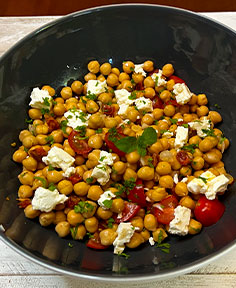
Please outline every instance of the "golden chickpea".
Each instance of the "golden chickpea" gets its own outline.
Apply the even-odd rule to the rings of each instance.
[[[22,150],[18,149],[20,150],[16,150],[13,155],[12,158],[15,162],[21,163],[27,156],[28,155],[26,151]]]
[[[106,81],[106,79],[104,75],[100,74],[97,78],[97,80],[101,81],[102,82]]]
[[[220,113],[219,113],[215,111],[210,111],[209,114],[209,119],[215,124],[216,124],[222,121],[222,117],[221,117]]]
[[[47,174],[47,176],[46,176],[49,183],[57,183],[63,179],[63,173],[65,172],[54,170],[50,171],[48,171]]]
[[[35,171],[37,168],[37,164],[38,164],[36,160],[32,157],[30,156],[28,157],[22,161],[22,163],[26,170],[33,171]]]
[[[124,173],[127,167],[126,163],[125,163],[121,161],[118,161],[113,164],[113,168],[116,172],[119,176],[120,175]]]
[[[109,75],[111,72],[111,68],[112,70],[111,65],[110,63],[104,63],[100,66],[100,70],[101,74],[105,75]]]
[[[88,121],[88,124],[89,128],[96,129],[97,129],[104,126],[104,124],[103,115],[99,112],[96,113],[91,115]]]
[[[203,155],[203,157],[204,161],[205,161],[210,164],[214,164],[218,162],[222,159],[222,153],[217,149],[213,149],[209,151]]]
[[[37,134],[36,139],[38,143],[38,144],[43,145],[47,144],[48,140],[47,142],[47,138],[46,135],[40,134],[42,135],[38,135]]]
[[[130,221],[132,225],[132,226],[136,228],[135,230],[141,232],[143,230],[144,226],[143,218],[139,216],[134,216],[136,217],[133,217]]]
[[[122,81],[120,90],[121,89],[125,89],[129,91],[130,93],[133,89],[133,85],[131,81],[129,80],[125,80],[123,81]]]
[[[142,74],[138,73],[133,73],[132,76],[133,81],[137,84],[138,83],[139,83],[143,82],[144,78],[144,76]]]
[[[86,234],[86,227],[85,229],[84,225],[81,224],[77,227],[72,227],[71,230],[71,236],[74,238],[72,239],[78,240],[82,240]]]
[[[153,124],[154,118],[151,116],[153,115],[147,114],[142,117],[142,121],[141,122],[143,126],[143,124],[152,125]]]
[[[205,94],[199,94],[197,97],[197,103],[199,106],[203,105],[207,105],[208,101],[208,100]]]
[[[196,112],[198,107],[200,107],[196,104],[192,105],[190,107],[190,112],[195,113]]]
[[[98,225],[99,223],[97,218],[93,216],[93,217],[85,219],[85,227],[88,232],[93,233],[97,231],[98,229]]]
[[[88,64],[88,70],[92,73],[97,74],[99,72],[100,66],[99,62],[95,60],[94,61],[90,61]]]
[[[103,192],[102,188],[98,185],[93,185],[91,186],[90,186],[88,191],[87,198],[88,198],[94,201],[97,201],[103,193]]]
[[[152,189],[154,190],[148,190],[151,191],[150,199],[156,202],[158,202],[164,199],[168,194],[165,189],[166,188],[159,187],[157,188]]]
[[[120,70],[117,68],[115,67],[111,69],[111,72],[117,75],[118,77],[120,74]]]
[[[55,213],[55,217],[53,221],[53,224],[56,225],[60,222],[66,221],[66,216],[64,212],[62,211],[56,211]]]
[[[223,138],[223,140],[221,137],[221,139],[217,145],[217,149],[219,149],[222,153],[229,147],[229,143],[230,144],[228,139],[227,138]]]
[[[37,141],[36,137],[32,135],[31,135],[24,137],[22,141],[22,143],[24,147],[29,149],[30,148],[33,146],[38,144]]]
[[[130,168],[126,168],[126,169],[123,175],[123,179],[125,180],[129,180],[130,178],[134,178],[136,181],[137,177],[137,174],[134,170]]]
[[[167,64],[162,67],[162,71],[163,75],[167,77],[171,76],[174,72],[174,69],[172,64]]]
[[[94,113],[98,111],[99,110],[99,106],[98,105],[95,101],[91,100],[88,100],[86,104],[86,110],[90,113]]]
[[[19,135],[19,140],[22,142],[25,137],[30,136],[32,135],[30,131],[26,130],[22,130]]]
[[[136,163],[140,160],[140,156],[138,152],[135,150],[135,151],[128,153],[125,155],[127,162],[132,163],[130,164]]]
[[[209,110],[207,106],[201,105],[203,106],[198,107],[196,110],[198,117],[200,117],[204,116],[208,114]]]
[[[181,199],[179,203],[180,205],[188,208],[192,210],[194,209],[196,204],[195,203],[193,199],[189,196],[185,196],[182,198]]]
[[[84,218],[88,218],[92,217],[95,213],[97,208],[97,204],[95,202],[88,200],[89,201],[85,201],[84,208],[84,212],[82,212],[82,214]]]
[[[160,120],[159,119],[157,126],[159,131],[164,130],[168,130],[169,129],[169,125],[166,121]]]
[[[147,72],[152,72],[154,69],[154,65],[153,61],[148,60],[144,62],[143,65],[143,69]]]
[[[190,110],[190,108],[188,104],[184,105],[181,105],[179,108],[179,112],[183,115],[184,114],[188,114]],[[192,115],[191,118],[192,120]]]
[[[18,177],[19,180],[22,185],[28,185],[32,186],[34,181],[34,175],[31,171],[27,171],[25,170],[23,171],[22,171]]]
[[[183,166],[182,168],[181,166],[180,173],[182,176],[190,176],[192,173],[192,168],[189,166]]]
[[[202,228],[202,224],[198,221],[197,221],[194,219],[190,219],[189,225],[188,230],[189,228],[189,234],[194,235],[200,232]]]
[[[157,227],[157,221],[156,217],[152,214],[146,214],[144,218],[144,226],[147,230],[151,231],[155,231]]]
[[[49,95],[53,97],[55,94],[55,89],[48,85],[44,85],[42,88],[42,90],[44,90],[48,91]]]
[[[134,232],[134,233],[131,239],[130,238],[130,242],[125,245],[129,248],[133,248],[132,249],[136,248],[143,243],[144,243],[144,239],[140,233]]]
[[[175,192],[178,196],[182,197],[183,196],[187,196],[188,194],[187,184],[183,182],[178,182],[175,187]]]
[[[202,157],[198,156],[197,156],[193,158],[191,165],[194,170],[201,170],[204,166],[204,159]]]
[[[105,229],[100,232],[99,235],[101,242],[101,244],[107,246],[112,245],[114,241],[117,236],[117,234],[113,229],[107,228],[109,229]]]
[[[134,67],[135,67],[134,63],[130,61],[124,61],[122,67],[124,72],[128,73],[129,74],[134,71]]]
[[[89,139],[88,142],[88,146],[95,149],[98,149],[102,147],[103,143],[102,137],[100,135],[94,134],[96,135],[92,135]]]
[[[33,219],[39,216],[40,215],[40,211],[38,210],[34,210],[31,204],[29,205],[24,209],[24,213],[27,218],[32,219]]]
[[[164,161],[160,161],[157,165],[156,168],[156,172],[160,175],[165,175],[170,174],[172,170],[171,171],[171,166],[168,162]]]
[[[52,136],[54,141],[54,143],[62,143],[64,139],[63,133],[62,130],[58,129],[59,130],[55,130],[51,132],[50,136]]]
[[[168,236],[164,229],[162,228],[157,228],[154,232],[153,230],[152,236],[153,234],[153,238],[155,242],[159,242],[161,240],[162,242],[165,238],[169,237]]]
[[[117,86],[119,83],[119,79],[117,75],[113,73],[110,73],[107,78],[107,84],[112,87]]]
[[[28,114],[31,119],[40,119],[42,118],[42,114],[40,110],[39,109],[31,108],[33,109],[29,109]]]
[[[214,137],[206,137],[206,138],[202,140],[199,144],[199,148],[202,152],[206,152],[212,149],[217,143],[212,139]]]
[[[104,121],[105,127],[109,129],[117,126],[118,124],[116,119],[112,117],[106,117]]]
[[[56,225],[55,230],[57,233],[59,237],[66,237],[70,232],[70,224],[66,221],[62,221],[64,222],[60,222]]]
[[[53,108],[53,112],[56,116],[60,116],[64,115],[64,114],[66,110],[64,104],[60,103],[57,103]]]
[[[85,81],[88,82],[90,80],[96,80],[96,75],[93,73],[90,72],[88,73],[84,76]],[[85,89],[85,84],[84,87]]]
[[[71,194],[73,190],[73,186],[71,182],[68,180],[63,180],[59,182],[57,186],[57,188],[61,194],[67,195]]]
[[[97,212],[97,216],[102,219],[104,220],[108,220],[110,217],[111,219],[111,217],[113,213],[112,211],[103,209],[102,207],[98,207]]]
[[[161,141],[157,141],[157,142],[150,146],[149,150],[152,154],[153,153],[159,154],[163,149],[163,147],[161,143],[159,142]]]
[[[159,183],[161,187],[165,188],[169,188],[169,189],[173,188],[174,182],[173,183],[173,178],[169,175],[164,175],[166,176],[161,176],[159,180]]]
[[[167,82],[166,86],[169,91],[173,90],[173,86],[175,85],[175,81],[172,79],[168,81]]]
[[[74,93],[78,95],[80,95],[83,91],[83,85],[81,81],[76,81],[78,80],[74,81],[71,85],[71,88]]]
[[[196,135],[192,137],[189,139],[189,144],[193,144],[200,145],[198,144],[202,141],[200,137]]]
[[[18,197],[21,198],[29,198],[33,196],[33,191],[31,187],[32,186],[26,185],[21,185],[18,190]]]
[[[60,93],[63,99],[67,99],[71,98],[73,93],[72,94],[72,90],[71,87],[63,87]]]
[[[152,180],[154,177],[154,168],[152,168],[148,166],[144,166],[140,168],[137,173],[138,178],[142,179],[143,180],[147,180],[145,181]]]
[[[105,104],[106,104],[112,101],[112,97],[108,94],[110,93],[102,93],[98,96],[98,100]]]
[[[165,90],[160,93],[160,97],[163,102],[167,102],[170,101],[170,100],[172,96],[171,92],[167,90]]]
[[[43,226],[48,226],[52,224],[55,219],[55,214],[52,210],[51,212],[45,212],[41,213],[39,217],[39,221],[42,227]]]
[[[152,99],[156,94],[155,90],[151,87],[146,87],[144,90],[144,95],[147,99],[148,98]]]
[[[84,220],[84,218],[81,213],[77,213],[73,210],[70,210],[68,214],[67,215],[67,221],[71,224],[69,225],[76,226],[78,224],[82,223]]]
[[[113,199],[112,204],[111,211],[115,213],[119,213],[123,211],[125,206],[124,200],[121,198],[115,198],[117,199]]]
[[[154,117],[155,120],[159,120],[164,114],[164,110],[163,109],[155,108],[152,113]]]
[[[74,190],[75,194],[79,196],[83,196],[87,195],[88,191],[90,187],[90,185],[85,182],[79,182],[74,185]]]
[[[83,173],[83,180],[86,182],[88,178],[91,178],[92,176],[93,169],[89,170],[88,170]],[[84,165],[86,168],[86,169],[88,168]]]
[[[48,134],[48,126],[47,126],[43,124],[44,125],[37,125],[35,128],[36,135],[37,134]]]

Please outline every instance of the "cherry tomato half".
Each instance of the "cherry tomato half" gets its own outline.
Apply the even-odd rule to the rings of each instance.
[[[153,109],[159,108],[160,109],[164,109],[164,105],[165,106],[163,101],[157,96],[155,96],[152,101]]]
[[[115,111],[115,107],[113,106],[104,104],[102,108],[102,110],[105,115],[109,115],[113,116]]]
[[[50,117],[46,119],[46,122],[49,128],[49,130],[47,131],[52,132],[54,130],[56,130],[60,128],[60,126],[58,122],[52,117]]]
[[[38,162],[42,161],[42,157],[47,155],[47,151],[45,150],[44,149],[44,148],[40,146],[41,147],[37,147],[30,149],[29,153],[31,157],[32,157],[38,161]]]
[[[142,184],[142,180],[141,182],[139,178],[136,182],[136,186],[131,190],[129,191],[127,196],[129,200],[133,201],[132,202],[137,204],[141,206],[142,207],[146,206],[146,199],[144,191],[144,188]]]
[[[166,207],[161,210],[161,209],[154,207],[154,215],[156,216],[158,223],[165,224],[169,224],[174,218],[174,208],[172,207]]]
[[[73,130],[71,130],[73,131],[69,134],[68,139],[69,144],[74,151],[78,154],[85,154],[89,153],[92,149],[93,148],[89,147],[87,141],[85,140],[80,139],[80,134],[77,132]]]
[[[167,207],[176,208],[178,205],[179,204],[177,199],[174,195],[170,195],[168,196],[162,200],[161,200],[160,204],[166,208]]]
[[[131,202],[125,202],[125,207],[123,211],[122,212],[122,217],[116,219],[116,223],[119,223],[127,221],[133,217],[137,214],[141,207],[138,205]]]
[[[169,78],[170,81],[171,79],[175,81],[175,84],[179,83],[182,84],[180,83],[184,83],[186,82],[182,79],[174,75],[171,75]]]
[[[212,200],[208,200],[205,196],[201,196],[196,205],[194,212],[194,214],[197,220],[204,226],[209,226],[214,224],[219,221],[222,216],[223,216],[225,209],[225,207],[223,203],[216,199]]]
[[[99,235],[98,233],[94,233],[93,238],[90,238],[86,244],[87,247],[98,250],[103,250],[109,247],[109,246],[102,245],[100,240]]]
[[[190,157],[189,157],[187,152],[185,151],[179,151],[176,156],[176,158],[179,162],[180,164],[184,166],[188,165],[191,161]]]
[[[66,207],[69,208],[74,209],[74,206],[78,204],[80,199],[76,196],[75,195],[71,195],[65,203]]]
[[[82,178],[79,174],[73,174],[75,175],[71,175],[69,178],[69,179],[72,183],[74,185],[79,182]]]
[[[125,156],[126,153],[118,149],[115,145],[111,140],[111,138],[120,139],[124,137],[125,135],[123,134],[121,129],[117,129],[115,135],[111,135],[113,134],[111,132],[107,132],[105,135],[105,142],[109,149],[110,149],[115,153],[119,155],[121,157]]]

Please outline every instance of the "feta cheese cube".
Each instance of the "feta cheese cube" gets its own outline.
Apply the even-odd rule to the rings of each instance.
[[[187,84],[182,83],[178,83],[173,86],[173,92],[176,96],[176,100],[178,104],[184,105],[184,104],[188,103],[191,98],[193,94],[194,93],[191,93],[189,89],[186,85]]]
[[[112,154],[107,152],[108,151],[101,150],[100,153],[100,157],[98,161],[99,163],[107,165],[113,165],[114,161],[113,155]]]
[[[187,143],[188,139],[188,128],[186,128],[182,126],[178,126],[176,132],[175,144],[175,148],[180,148],[182,147]]]
[[[141,97],[139,98],[138,98],[134,101],[137,108],[137,109],[142,111],[149,112],[153,111],[152,101],[149,98]]]
[[[168,130],[169,131],[164,132],[162,135],[162,137],[169,138],[171,138],[173,136],[173,132],[172,132]]]
[[[112,200],[111,199],[116,197],[115,193],[114,195],[110,190],[105,191],[102,195],[101,193],[99,200],[98,198],[98,202],[99,206],[101,206],[103,209],[107,210],[105,209],[110,209],[105,205],[104,201],[108,200]]]
[[[67,120],[68,121],[67,126],[72,127],[74,129],[75,129],[80,126],[88,126],[88,121],[91,114],[86,114],[82,111],[78,109],[71,109],[64,113],[64,116]]]
[[[52,97],[50,96],[48,91],[40,89],[37,87],[33,89],[30,96],[31,100],[29,104],[32,108],[41,109],[48,109],[50,110],[52,103]]]
[[[48,189],[46,189],[42,187],[38,187],[35,191],[34,196],[32,200],[32,208],[35,210],[39,210],[43,212],[49,212],[53,210],[58,204],[62,204],[69,198],[64,195],[65,194],[60,194],[57,189],[56,189],[52,191]]]
[[[126,104],[120,104],[119,106],[118,115],[125,116],[126,116],[127,112],[127,111],[130,106]]]
[[[107,88],[107,85],[106,80],[102,81],[98,80],[90,80],[88,81],[87,90],[87,94],[91,93],[92,94],[98,95],[104,92],[106,92]]]
[[[199,178],[195,178],[187,184],[187,187],[188,191],[194,194],[205,194],[207,190],[208,187],[207,186],[202,179]]]
[[[229,179],[222,174],[214,178],[208,182],[208,188],[205,194],[206,198],[210,200],[214,200],[216,196],[217,193],[221,193],[227,190],[227,186],[229,182]]]
[[[71,167],[67,168],[65,172],[64,171],[63,176],[69,178],[71,175],[76,173],[76,168],[74,167]]]
[[[101,185],[105,185],[109,180],[110,178],[110,174],[112,170],[111,169],[109,166],[102,164],[98,164],[100,165],[95,166],[92,172],[91,176],[97,178],[97,180]]]
[[[198,120],[191,122],[188,123],[191,128],[197,131],[197,135],[200,137],[205,137],[206,135],[207,134],[202,131],[203,130],[209,130],[211,127],[211,121],[205,117],[201,120]]]
[[[135,64],[134,71],[135,73],[139,73],[143,75],[145,77],[146,77],[146,73],[143,69],[143,65],[145,64],[141,63],[143,64]]]
[[[56,168],[61,168],[65,173],[66,171],[66,170],[72,166],[75,160],[71,155],[62,149],[55,146],[49,150],[48,155],[42,158],[42,161],[47,165],[51,164],[52,166]]]
[[[163,78],[162,72],[163,71],[159,69],[158,73],[153,73],[151,76],[151,77],[155,83],[155,86],[159,87],[164,85],[168,82]]]
[[[188,208],[181,206],[177,206],[174,210],[174,214],[175,218],[169,223],[169,233],[174,234],[181,236],[184,236],[188,234],[188,228],[190,220],[191,212],[192,211]]]
[[[124,104],[129,105],[131,105],[133,102],[133,100],[128,98],[130,97],[128,96],[131,96],[131,93],[125,89],[114,90],[116,100],[118,105]]]
[[[135,229],[132,225],[132,224],[128,222],[124,223],[123,222],[119,224],[119,225],[116,232],[118,233],[118,235],[113,243],[114,247],[114,254],[119,254],[123,252],[125,248],[125,243],[128,243],[132,237],[135,231]]]

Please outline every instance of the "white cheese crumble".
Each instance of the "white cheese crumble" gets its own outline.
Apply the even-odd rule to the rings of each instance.
[[[173,136],[173,132],[172,132],[168,130],[169,131],[165,131],[162,135],[162,137],[171,138]]]
[[[178,83],[173,86],[173,92],[175,95],[177,103],[183,105],[187,103],[191,98],[193,94],[194,93],[191,93],[189,89],[186,85],[187,84],[182,83]]]
[[[32,108],[41,109],[48,109],[50,110],[52,103],[52,97],[50,96],[48,91],[40,89],[37,87],[33,89],[30,96],[31,100],[29,104]]]
[[[128,243],[133,235],[135,231],[135,229],[130,222],[126,222],[128,223],[120,223],[117,229],[118,236],[116,238],[113,243],[114,247],[114,254],[119,254],[123,252],[125,248],[125,243]]]
[[[107,85],[106,80],[102,81],[98,80],[90,80],[88,81],[87,90],[87,95],[89,94],[93,94],[98,95],[104,92],[106,92],[107,88]]]
[[[159,87],[164,85],[168,82],[163,78],[162,74],[162,70],[159,69],[158,73],[153,73],[151,76],[151,77],[155,83],[155,86]]]
[[[137,109],[142,111],[149,112],[153,111],[152,101],[149,98],[141,97],[139,98],[138,98],[134,101],[137,108]]]
[[[110,177],[110,173],[112,172],[111,168],[108,165],[100,164],[96,166],[95,166],[92,172],[91,177],[93,177],[97,178],[97,181],[102,185],[104,185],[109,181]]]
[[[100,152],[100,157],[98,161],[99,163],[107,165],[113,165],[114,161],[113,155],[110,153],[106,151],[102,150]]]
[[[211,123],[210,125],[211,121],[205,117],[201,120],[198,120],[191,122],[188,123],[191,128],[197,131],[197,135],[200,137],[205,137],[206,135],[207,134],[202,131],[203,130],[209,130],[211,127]]]
[[[64,113],[64,117],[66,118],[68,122],[67,121],[67,126],[72,127],[74,129],[75,129],[80,126],[88,126],[88,121],[91,114],[87,114],[80,110],[76,109],[71,109]]]
[[[40,187],[35,190],[34,196],[32,200],[32,208],[35,210],[39,210],[43,212],[49,212],[53,210],[58,204],[62,204],[69,198],[64,195],[65,194],[60,194],[57,189],[56,189],[52,191],[48,189],[42,188],[44,187]]]
[[[71,167],[67,168],[65,172],[63,174],[64,177],[68,177],[67,178],[76,173],[76,168],[74,167]]]
[[[101,193],[99,200],[98,198],[98,202],[99,206],[100,206],[104,209],[106,210],[109,209],[105,204],[104,202],[107,200],[110,201],[108,200],[112,200],[111,199],[116,197],[115,193],[114,195],[110,190],[105,191],[102,195]]]
[[[144,71],[143,66],[145,64],[141,63],[143,64],[135,64],[134,71],[135,73],[139,73],[142,74],[145,78],[146,76],[146,72]]]
[[[229,179],[224,175],[215,176],[214,174],[209,171],[205,171],[207,172],[202,173],[199,178],[195,178],[187,184],[188,191],[194,194],[205,194],[206,198],[210,200],[214,200],[216,197],[216,193],[221,193],[227,190],[227,186],[229,182]]]
[[[127,112],[127,111],[130,106],[126,104],[120,104],[119,106],[118,115],[125,116],[126,116]]]
[[[119,89],[114,91],[116,99],[118,105],[124,104],[129,105],[133,103],[133,100],[129,99],[129,97],[131,94],[130,92],[125,89]]]
[[[176,185],[179,181],[178,178],[178,174],[176,173],[175,172],[173,179],[173,180]]]
[[[66,170],[72,166],[75,160],[71,155],[62,149],[57,147],[56,145],[49,150],[48,155],[42,158],[42,161],[47,165],[51,165],[55,168],[61,168],[65,173],[66,171]]]
[[[178,126],[176,130],[175,147],[176,148],[180,148],[182,147],[187,143],[188,139],[188,128],[186,128],[182,126]]]
[[[149,240],[149,242],[151,246],[155,245],[155,241],[154,241],[153,237],[150,237]]]
[[[175,218],[169,223],[169,233],[174,234],[181,236],[184,236],[188,234],[188,228],[190,220],[191,212],[192,211],[188,208],[181,206],[177,206],[174,210],[174,214]]]

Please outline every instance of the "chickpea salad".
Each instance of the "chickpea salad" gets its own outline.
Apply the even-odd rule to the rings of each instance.
[[[168,243],[162,243],[171,234],[182,236],[198,234],[204,226],[210,226],[219,221],[225,210],[224,204],[218,199],[235,179],[225,171],[222,155],[229,145],[229,141],[215,125],[223,120],[218,111],[209,111],[207,95],[192,93],[184,80],[174,75],[174,68],[171,63],[157,69],[152,61],[148,60],[141,64],[135,64],[131,61],[123,61],[122,70],[107,63],[101,64],[95,60],[88,63],[88,72],[82,81],[77,80],[56,92],[54,88],[48,85],[34,88],[30,96],[28,128],[20,132],[19,137],[22,144],[13,154],[13,160],[23,165],[22,171],[18,177],[21,184],[18,191],[18,206],[24,210],[26,218],[37,218],[42,226],[54,226],[59,237],[71,237],[75,240],[85,240],[87,247],[94,249],[106,249],[112,245],[115,254],[124,255],[124,248],[135,248],[146,242],[163,248],[163,252],[168,252],[169,247]]]

